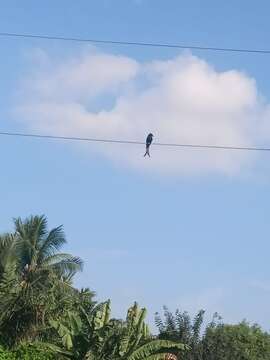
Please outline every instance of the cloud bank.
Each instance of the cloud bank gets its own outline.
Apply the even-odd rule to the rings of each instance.
[[[154,133],[156,142],[240,146],[255,146],[269,138],[270,130],[267,120],[269,112],[269,106],[259,94],[254,80],[242,72],[235,70],[219,72],[204,60],[189,54],[184,54],[168,60],[141,63],[131,58],[91,50],[82,54],[59,61],[44,55],[36,58],[31,72],[21,85],[22,99],[17,107],[17,111],[25,126],[33,131],[56,135],[89,137],[144,141],[148,132]],[[156,172],[169,175],[198,174],[213,173],[231,175],[237,174],[251,165],[254,160],[252,154],[246,152],[167,148],[152,147],[152,156],[150,160],[143,158],[144,148],[136,145],[93,144],[90,149],[118,164],[145,172]]]

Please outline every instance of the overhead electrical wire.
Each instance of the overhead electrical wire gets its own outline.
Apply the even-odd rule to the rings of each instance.
[[[94,138],[82,137],[64,136],[48,135],[28,133],[7,132],[1,131],[0,136],[20,137],[31,138],[43,139],[60,140],[70,141],[91,142],[120,144],[141,145],[145,145],[145,142],[128,140],[112,139],[106,139]],[[254,147],[236,146],[214,145],[193,144],[189,143],[163,143],[155,142],[151,145],[155,146],[164,147],[193,148],[201,149],[224,150],[228,150],[251,151],[270,151],[270,147]]]
[[[260,49],[244,48],[214,47],[195,45],[184,44],[145,42],[125,41],[117,40],[101,39],[89,38],[73,37],[69,37],[49,35],[44,35],[24,33],[18,33],[0,32],[0,37],[25,38],[32,39],[55,40],[77,42],[103,44],[133,46],[148,47],[165,48],[186,49],[206,51],[226,52],[243,53],[266,54],[270,54],[270,49]]]
[[[16,33],[0,32],[0,37],[28,38],[29,39],[58,40],[63,41],[84,42],[104,44],[118,45],[137,46],[167,48],[188,49],[209,51],[230,52],[264,54],[270,54],[270,50],[264,49],[236,48],[211,47],[203,46],[198,46],[183,44],[157,43],[147,42],[135,42],[114,40],[98,39],[89,38],[69,37],[54,36],[48,35],[28,34]],[[4,136],[27,137],[43,139],[63,140],[74,141],[94,142],[107,143],[130,144],[137,145],[144,145],[145,142],[114,139],[103,139],[79,137],[48,135],[11,132],[4,132],[0,132],[0,136]],[[206,149],[229,150],[254,151],[270,151],[270,147],[255,147],[235,146],[213,145],[174,143],[160,143],[156,142],[151,145],[159,146],[189,148]]]

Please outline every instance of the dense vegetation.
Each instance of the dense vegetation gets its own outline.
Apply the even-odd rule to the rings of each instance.
[[[259,360],[270,359],[270,335],[255,325],[252,326],[245,322],[235,325],[224,325],[218,316],[214,316],[213,321],[209,324],[203,325],[204,312],[200,311],[193,320],[186,312],[176,311],[174,315],[165,308],[163,316],[156,314],[157,336],[151,334],[145,321],[146,311],[135,303],[128,310],[125,320],[111,318],[110,301],[97,303],[93,292],[88,289],[76,289],[73,285],[73,276],[82,269],[83,264],[80,258],[61,252],[61,249],[66,242],[65,235],[61,226],[49,231],[45,216],[35,216],[24,220],[14,219],[14,232],[0,235],[0,359],[14,360],[32,359],[117,360],[139,360],[143,359],[154,360],[164,359],[211,360]]]

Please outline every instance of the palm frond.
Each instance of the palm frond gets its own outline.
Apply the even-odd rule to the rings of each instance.
[[[41,216],[30,216],[30,217],[23,220],[19,217],[19,218],[14,219],[15,230],[16,232],[21,238],[26,239],[26,238],[34,240],[35,239],[40,239],[47,234],[47,221],[46,217],[43,215]]]
[[[53,271],[60,276],[66,276],[71,274],[73,275],[78,272],[82,271],[83,267],[83,262],[81,258],[73,256],[69,254],[66,254],[63,253],[59,254],[53,255],[47,258],[44,263],[44,266],[47,267]]]
[[[15,239],[15,236],[16,235],[7,233],[0,236],[0,253],[1,255],[2,251],[6,251],[6,250],[11,248],[14,243]]]
[[[5,234],[1,236],[0,237],[0,275],[1,277],[1,272],[3,272],[5,267],[8,263],[12,261],[13,262],[15,258],[14,247],[15,242],[15,238],[14,234]]]
[[[20,218],[14,219],[16,240],[15,251],[16,251],[16,255],[19,261],[18,266],[19,270],[22,271],[26,265],[36,264],[37,260],[39,244],[41,240],[46,233],[47,229],[47,221],[45,216],[32,216],[23,220]]]
[[[14,304],[15,304],[20,293],[21,289],[18,282],[18,278],[16,272],[16,266],[13,262],[6,265],[6,266],[2,275],[0,283],[0,325],[3,320],[9,317],[13,309]]]
[[[23,271],[23,270],[27,264],[31,264],[33,259],[34,250],[30,242],[28,240],[18,237],[20,238],[16,238],[16,241],[14,247],[14,252],[17,259],[17,264],[18,270],[19,272]]]
[[[62,248],[62,247],[66,242],[64,231],[62,226],[58,226],[60,227],[55,228],[49,232],[49,234],[43,239],[43,243],[41,245],[39,249],[38,263],[42,263],[46,258],[51,256],[53,255]]]

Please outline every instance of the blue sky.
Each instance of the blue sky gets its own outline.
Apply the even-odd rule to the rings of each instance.
[[[135,300],[148,308],[149,318],[165,304],[173,310],[177,307],[193,312],[203,307],[210,315],[217,310],[226,320],[235,322],[246,318],[269,328],[270,272],[268,264],[269,252],[269,157],[266,153],[253,158],[231,153],[201,153],[181,150],[153,149],[152,160],[145,162],[141,155],[144,149],[114,145],[99,147],[92,145],[80,147],[67,143],[2,137],[0,143],[2,170],[0,180],[2,207],[0,222],[1,231],[12,230],[12,217],[46,213],[51,227],[63,223],[69,243],[66,250],[83,257],[86,269],[76,280],[77,286],[87,286],[96,291],[101,301],[111,296],[115,315],[123,317],[127,307]],[[199,52],[185,53],[172,49],[100,46],[95,47],[65,42],[1,38],[0,94],[1,130],[22,131],[93,136],[138,139],[154,126],[157,140],[182,140],[230,144],[234,141],[255,145],[269,144],[268,106],[270,95],[268,56],[258,55]],[[267,48],[269,28],[269,3],[261,0],[259,8],[251,1],[234,2],[137,0],[97,1],[47,1],[46,5],[32,1],[25,3],[10,0],[1,2],[0,31],[137,41],[182,43],[205,46]],[[157,106],[158,113],[169,114],[156,120],[153,110],[167,88],[166,78],[176,79],[178,74],[199,88],[214,87],[221,103],[216,109],[211,100],[207,106],[195,97],[187,111],[191,122],[177,122],[177,116],[182,113],[175,103],[165,102]],[[108,77],[83,82],[77,67],[88,62],[95,67],[102,62],[108,65]],[[83,91],[99,87],[102,79],[105,89],[118,71],[116,91],[109,94],[103,89],[86,99]],[[72,71],[76,77],[76,87],[57,84],[59,75],[69,77]],[[169,60],[173,64],[159,76],[153,61],[158,61],[163,68]],[[103,110],[112,123],[102,123],[94,115]],[[193,65],[203,80],[198,84],[196,75],[186,75]],[[189,112],[199,106],[204,121],[197,123],[198,112]],[[136,118],[123,117],[123,107],[128,115],[139,109]],[[72,116],[66,123],[62,104]],[[183,95],[185,91],[181,82],[174,85]],[[191,99],[184,97],[183,106]],[[85,115],[92,124],[85,124]],[[95,54],[97,62],[91,62]]]

